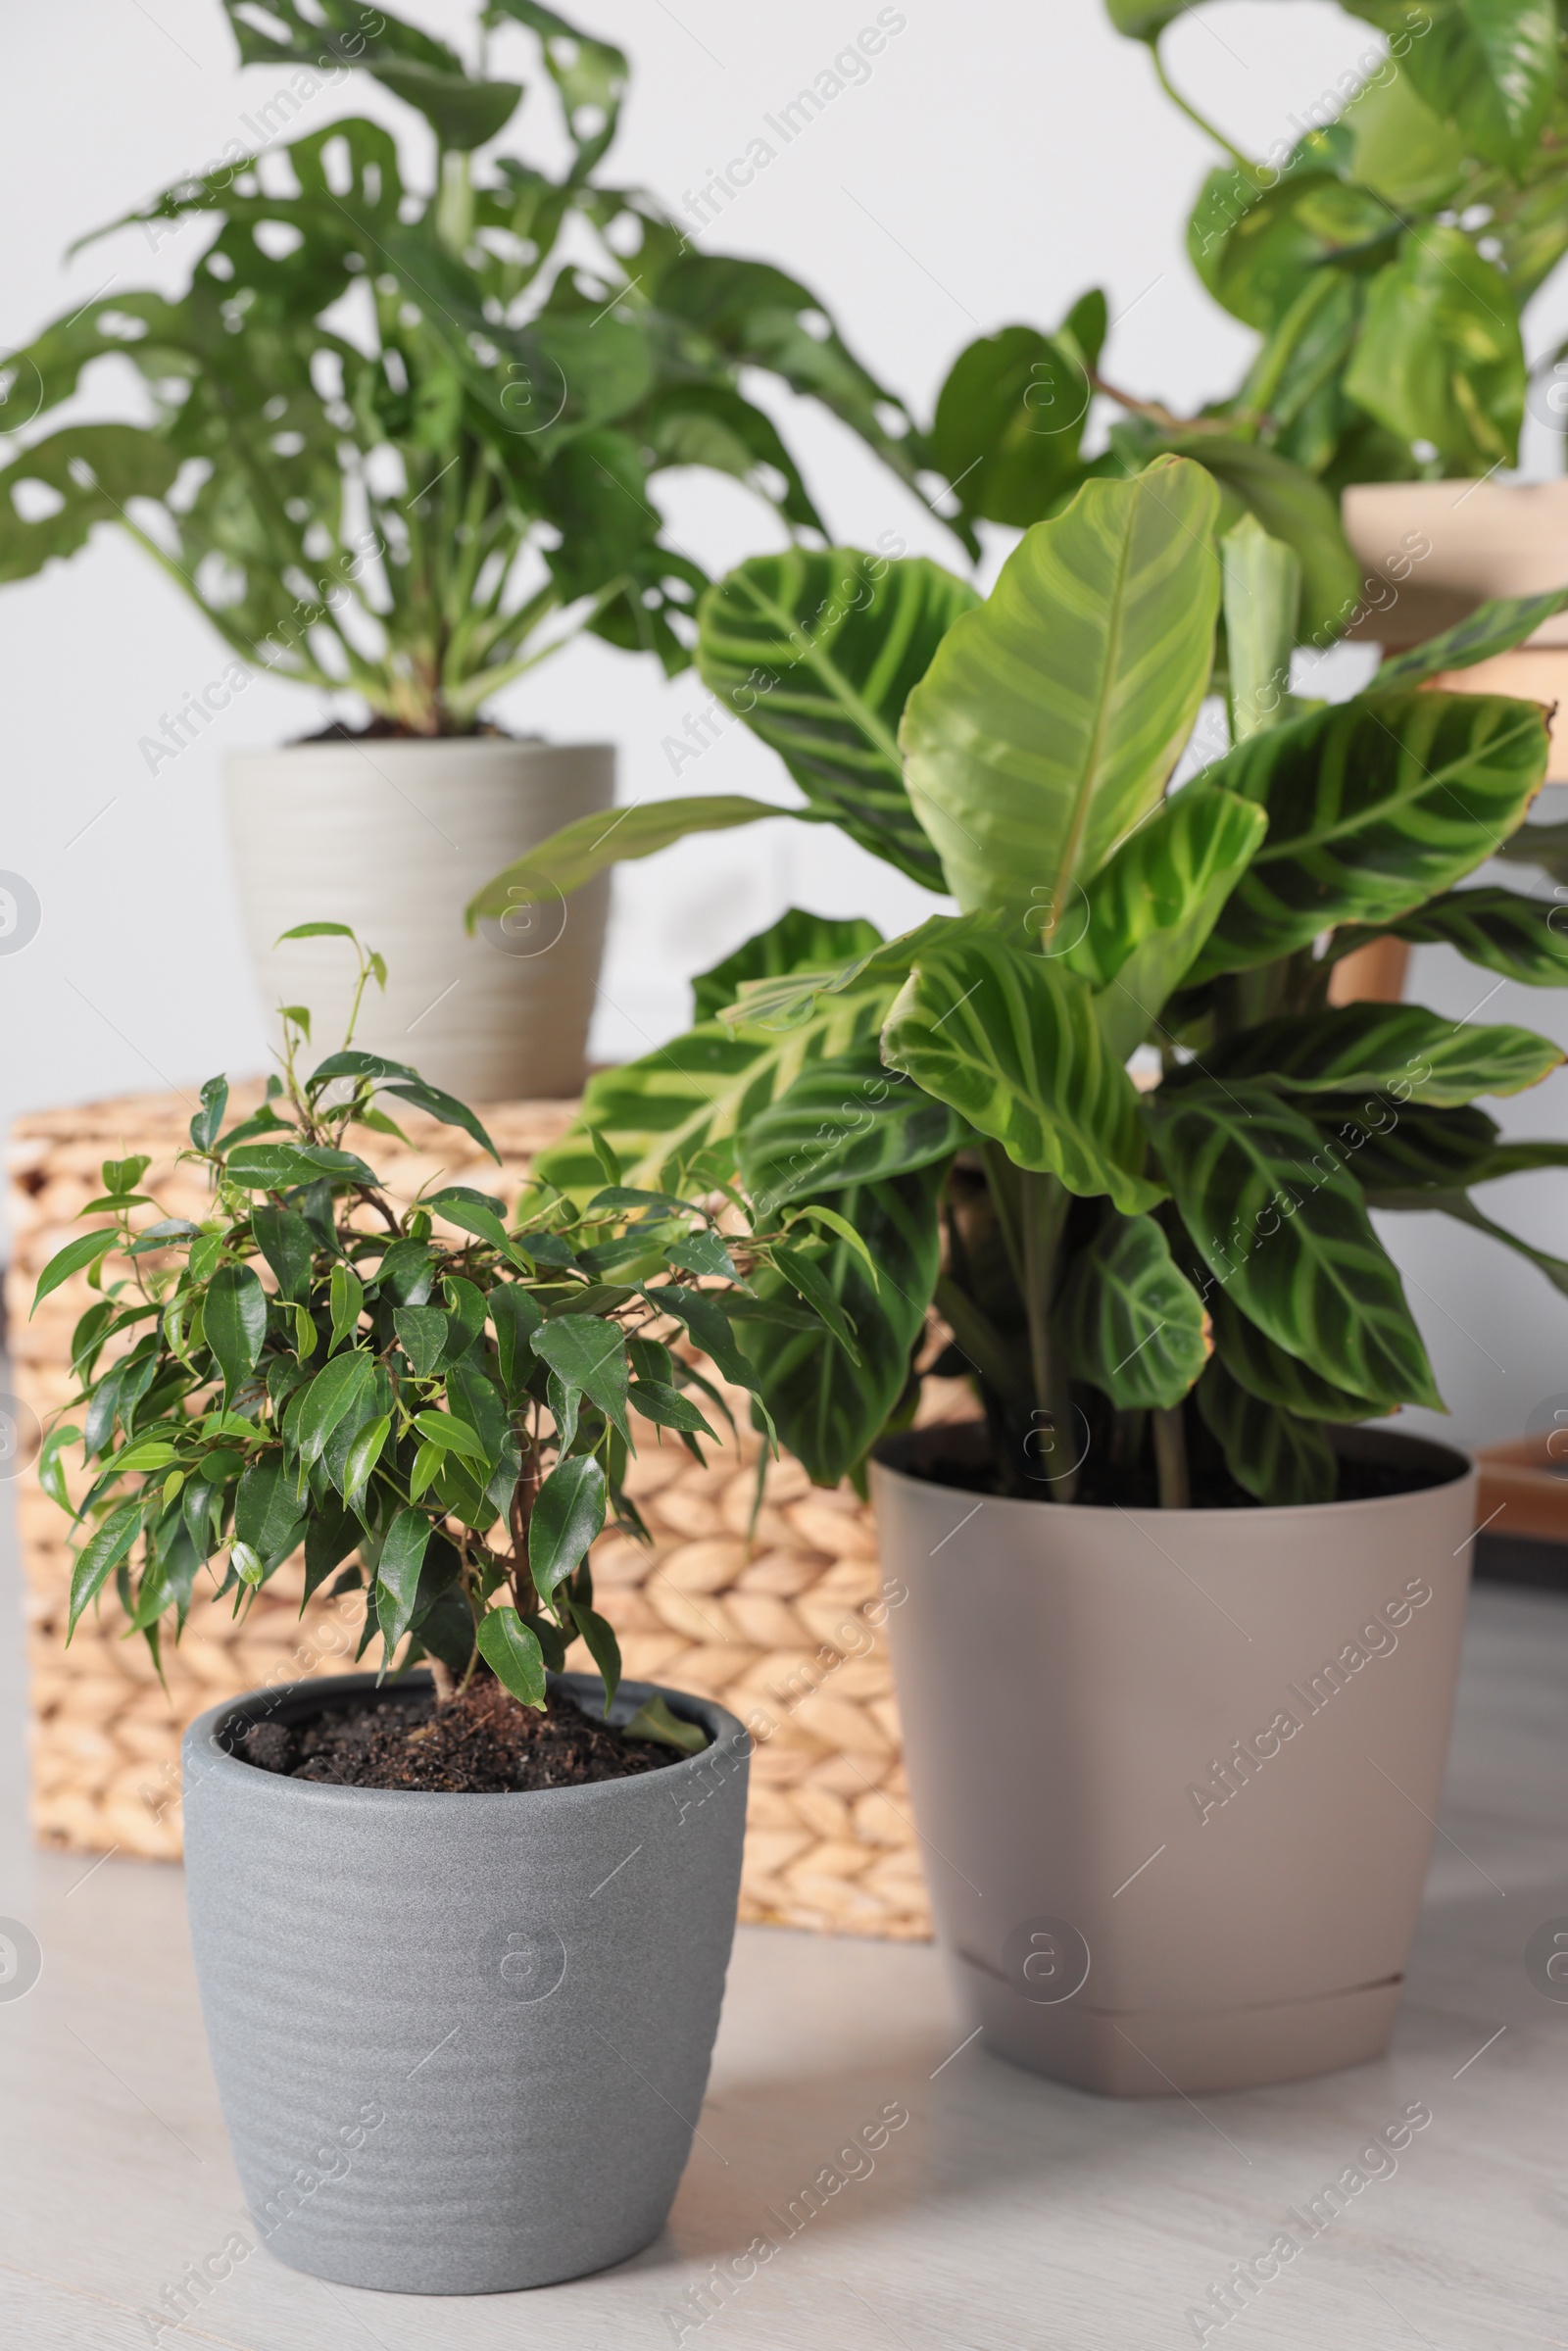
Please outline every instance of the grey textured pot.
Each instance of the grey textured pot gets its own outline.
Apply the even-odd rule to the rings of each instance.
[[[672,1709],[710,1732],[710,1749],[646,1776],[559,1789],[479,1795],[335,1788],[269,1774],[227,1754],[219,1734],[241,1714],[285,1721],[373,1681],[355,1674],[251,1693],[210,1711],[188,1729],[182,1750],[188,1908],[208,2042],[240,2180],[260,2237],[285,2263],[330,2280],[386,2290],[450,2294],[516,2289],[570,2278],[629,2257],[661,2229],[688,2156],[716,2029],[736,1912],[750,1739],[739,1721],[710,1700],[662,1690]],[[612,1712],[622,1720],[651,1690],[625,1684]],[[587,1698],[600,1694],[597,1678],[565,1675],[561,1684]]]
[[[884,1573],[907,1589],[888,1620],[914,1812],[926,1845],[937,1927],[966,2018],[991,2050],[1045,2074],[1112,2095],[1199,2093],[1307,2076],[1376,2057],[1388,2044],[1420,1901],[1441,1791],[1468,1577],[1477,1474],[1462,1454],[1368,1428],[1337,1433],[1342,1451],[1432,1481],[1419,1491],[1302,1508],[1132,1510],[987,1497],[908,1472],[923,1460],[984,1455],[984,1431],[934,1429],[891,1440],[871,1471]]]

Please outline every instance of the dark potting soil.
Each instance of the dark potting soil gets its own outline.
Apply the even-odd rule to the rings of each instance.
[[[365,726],[354,727],[337,720],[312,734],[292,739],[292,746],[327,742],[360,742],[391,739],[422,742],[478,738],[530,742],[542,741],[536,736],[518,737],[487,720],[470,731],[466,737],[441,737],[426,735],[376,713]]]
[[[1004,1483],[993,1459],[935,1453],[926,1458],[900,1464],[909,1476],[983,1495],[1050,1502],[1050,1488],[1043,1482]],[[1410,1493],[1447,1482],[1448,1473],[1409,1463],[1397,1464],[1340,1456],[1335,1501],[1368,1500]],[[1094,1507],[1153,1508],[1159,1503],[1152,1468],[1145,1462],[1130,1470],[1094,1462],[1083,1465],[1075,1501]],[[1263,1506],[1232,1478],[1220,1457],[1194,1457],[1196,1446],[1189,1454],[1191,1507],[1205,1509],[1253,1509]]]
[[[672,1748],[625,1734],[581,1708],[567,1695],[552,1690],[544,1712],[523,1707],[494,1680],[484,1681],[439,1709],[431,1692],[387,1693],[291,1722],[262,1720],[232,1739],[231,1753],[263,1770],[330,1785],[441,1792],[497,1792],[576,1786],[643,1774],[684,1759]]]

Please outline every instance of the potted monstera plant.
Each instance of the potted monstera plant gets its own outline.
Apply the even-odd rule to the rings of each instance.
[[[908,1764],[941,1933],[970,2017],[1004,2054],[1103,2091],[1192,2091],[1308,2073],[1374,2055],[1391,2032],[1440,1789],[1473,1524],[1474,1470],[1460,1452],[1383,1425],[1404,1404],[1441,1404],[1422,1339],[1371,1210],[1443,1211],[1493,1234],[1568,1287],[1568,1266],[1506,1234],[1471,1198],[1490,1179],[1568,1160],[1568,1145],[1505,1142],[1476,1100],[1536,1085],[1564,1059],[1551,1041],[1510,1023],[1457,1024],[1417,1006],[1328,1004],[1336,962],[1374,936],[1446,940],[1497,980],[1561,985],[1568,955],[1548,904],[1466,879],[1521,827],[1545,764],[1545,713],[1531,703],[1431,690],[1429,679],[1527,633],[1557,600],[1494,608],[1446,639],[1385,662],[1365,693],[1336,707],[1293,702],[1287,684],[1300,580],[1295,556],[1249,519],[1216,537],[1220,493],[1197,463],[1165,455],[1135,478],[1093,481],[1022,539],[986,603],[929,563],[791,555],[747,563],[703,600],[700,660],[707,681],[784,756],[811,821],[834,821],[957,905],[899,938],[793,912],[705,979],[695,1027],[646,1059],[591,1080],[581,1127],[541,1163],[575,1198],[599,1180],[590,1130],[610,1140],[632,1184],[674,1184],[693,1157],[721,1168],[760,1213],[831,1202],[849,1227],[819,1262],[830,1339],[792,1328],[785,1284],[764,1270],[738,1322],[773,1424],[818,1481],[871,1483],[887,1566],[909,1592],[891,1628]],[[1212,672],[1217,612],[1225,616],[1233,748],[1173,789],[1171,781]],[[923,1374],[967,1374],[979,1415],[966,1427],[913,1427]],[[584,845],[569,838],[540,860],[562,888],[583,872]]]
[[[622,1684],[614,1634],[595,1609],[590,1546],[609,1519],[635,1536],[641,1524],[623,1486],[635,1415],[699,1454],[723,1397],[672,1346],[689,1332],[731,1383],[756,1388],[728,1316],[765,1265],[784,1264],[811,1290],[809,1220],[786,1215],[774,1237],[752,1230],[720,1194],[694,1200],[621,1184],[608,1145],[596,1197],[578,1208],[537,1184],[516,1203],[460,1185],[395,1203],[358,1150],[407,1101],[493,1148],[473,1112],[401,1065],[348,1044],[303,1070],[309,1024],[292,1015],[283,1076],[256,1114],[227,1124],[224,1080],[204,1086],[189,1148],[212,1174],[212,1212],[199,1223],[149,1215],[144,1158],[107,1162],[92,1227],[47,1265],[37,1295],[89,1267],[102,1291],[74,1333],[79,1395],[47,1438],[40,1474],[82,1530],[70,1592],[70,1628],[111,1589],[155,1660],[208,1593],[239,1615],[302,1545],[307,1597],[330,1582],[380,1670],[282,1685],[225,1700],[190,1727],[183,1747],[187,1892],[204,2017],[235,2160],[260,2237],[290,2264],[331,2279],[392,2291],[485,2292],[547,2282],[624,2258],[661,2228],[687,2155],[718,2016],[739,1882],[749,1742],[733,1716],[703,1698]],[[596,1672],[561,1670],[579,1636]]]
[[[766,265],[696,249],[653,199],[605,176],[628,72],[624,56],[532,0],[494,0],[479,11],[481,34],[533,34],[571,159],[558,174],[491,146],[517,108],[523,88],[381,9],[224,1],[242,61],[290,74],[268,116],[279,129],[356,69],[410,108],[435,143],[434,171],[419,184],[385,127],[355,115],[177,183],[126,217],[192,266],[176,297],[115,283],[6,360],[0,380],[19,438],[0,473],[0,579],[20,579],[75,551],[99,525],[126,531],[205,614],[221,645],[211,680],[140,741],[142,762],[158,777],[267,671],[325,697],[348,688],[368,712],[280,751],[235,753],[226,762],[229,820],[250,944],[270,1004],[285,981],[341,1027],[348,994],[334,954],[278,958],[278,935],[303,920],[349,917],[388,955],[390,985],[363,1013],[365,1044],[401,1057],[413,1032],[429,1074],[472,1101],[577,1091],[603,939],[605,888],[564,908],[504,907],[482,940],[465,941],[460,909],[493,867],[613,798],[612,748],[511,737],[486,715],[494,697],[580,630],[681,668],[704,572],[668,536],[649,485],[668,467],[705,466],[739,478],[767,498],[789,531],[820,525],[799,468],[768,416],[739,388],[751,368],[819,401],[906,477],[920,460],[901,410],[845,348],[810,290]],[[135,368],[150,420],[52,422],[97,362]]]

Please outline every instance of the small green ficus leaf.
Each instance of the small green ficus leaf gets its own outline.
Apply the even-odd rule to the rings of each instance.
[[[541,1485],[530,1521],[528,1543],[530,1571],[540,1597],[548,1601],[564,1579],[577,1567],[606,1523],[607,1485],[603,1468],[595,1456],[579,1455],[561,1461]]]
[[[674,1714],[662,1697],[656,1692],[646,1699],[621,1727],[627,1737],[651,1739],[688,1756],[702,1752],[710,1744],[707,1734],[696,1724]]]
[[[507,1605],[490,1609],[481,1620],[477,1635],[478,1650],[499,1680],[521,1704],[543,1712],[547,1703],[546,1665],[537,1633],[523,1621],[514,1607]]]
[[[231,1398],[256,1367],[267,1329],[267,1297],[255,1272],[248,1264],[220,1267],[208,1286],[203,1306],[203,1337],[223,1374],[226,1400]]]

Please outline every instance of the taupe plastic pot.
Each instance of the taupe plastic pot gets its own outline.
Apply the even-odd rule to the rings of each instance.
[[[983,1460],[984,1430],[920,1431],[888,1442],[871,1471],[885,1575],[907,1590],[888,1620],[914,1814],[922,1837],[938,1931],[966,2018],[991,2051],[1062,2081],[1113,2095],[1199,2093],[1309,2076],[1378,2056],[1388,2043],[1414,1931],[1441,1794],[1469,1568],[1477,1473],[1459,1452],[1385,1430],[1336,1433],[1344,1454],[1394,1468],[1418,1490],[1314,1507],[1157,1511],[996,1498],[911,1473],[923,1463]]]
[[[431,1082],[472,1102],[576,1094],[584,1081],[587,1035],[602,959],[610,885],[608,873],[567,898],[518,907],[466,936],[464,908],[485,883],[560,828],[613,803],[615,755],[609,745],[555,746],[496,737],[297,744],[281,750],[231,755],[223,767],[237,886],[253,961],[270,1017],[280,1004],[308,1004],[321,1052],[337,1046],[347,1017],[356,968],[346,943],[328,938],[275,945],[280,933],[305,921],[346,921],[388,964],[387,990],[368,989],[356,1026],[356,1046],[416,1066]]]
[[[707,1751],[643,1776],[571,1788],[491,1794],[419,1793],[317,1785],[260,1770],[225,1751],[224,1729],[242,1718],[287,1720],[375,1684],[356,1674],[249,1693],[204,1714],[182,1742],[187,1898],[204,2020],[234,2158],[258,2238],[291,2266],[334,2281],[391,2291],[454,2294],[517,2289],[569,2278],[629,2257],[661,2229],[686,2162],[705,2087],[733,1935],[744,1825],[749,1737],[734,1716],[708,1700],[662,1690],[667,1705],[710,1734]],[[652,1689],[624,1683],[611,1714],[623,1721]],[[556,1677],[586,1703],[603,1702],[597,1677]]]

